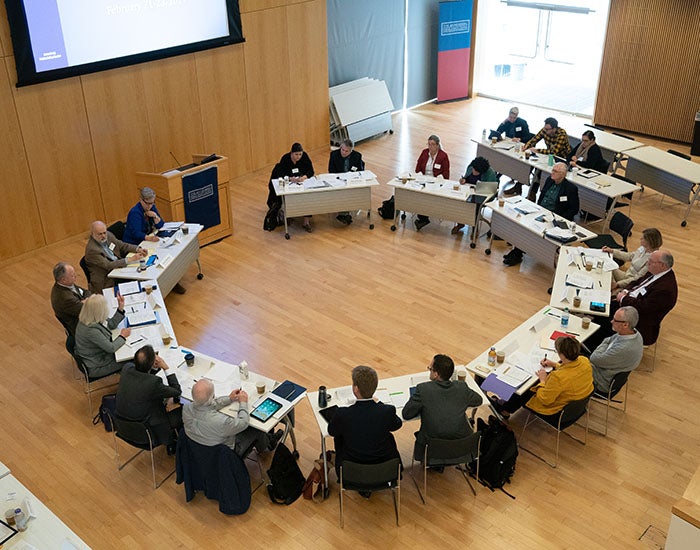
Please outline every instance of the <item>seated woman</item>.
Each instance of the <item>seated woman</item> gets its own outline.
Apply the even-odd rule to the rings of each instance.
[[[569,162],[572,167],[579,167],[592,169],[602,173],[606,173],[610,164],[604,159],[600,148],[596,143],[595,138],[595,134],[590,130],[583,133],[580,145],[574,149],[569,157]]]
[[[580,355],[581,345],[575,338],[561,336],[555,342],[555,348],[559,358],[559,363],[544,358],[540,363],[542,368],[536,372],[540,382],[521,395],[514,394],[509,401],[500,405],[502,412],[506,417],[523,406],[542,416],[554,418],[568,403],[585,398],[593,392],[594,388],[593,383],[592,366],[588,358]],[[553,368],[550,373],[545,372],[545,368]]]
[[[303,182],[314,175],[314,169],[311,160],[300,143],[296,142],[292,146],[290,152],[283,155],[278,164],[278,177],[289,177],[290,182],[295,183]],[[303,227],[308,232],[312,232],[311,221],[311,216],[304,216]]]
[[[117,327],[124,318],[124,299],[121,295],[117,295],[118,308],[114,315],[109,319],[109,307],[105,298],[102,294],[93,294],[84,302],[79,315],[79,322],[76,329],[76,353],[84,361],[90,377],[102,377],[120,371],[122,367],[116,360],[115,355],[116,350],[123,346],[131,332],[129,328],[122,329],[119,336],[112,341],[112,330]]]
[[[448,155],[441,149],[439,136],[432,134],[428,139],[427,148],[422,151],[416,163],[415,172],[436,177],[441,176],[445,179],[449,179],[450,173],[450,165]],[[418,230],[430,223],[429,216],[419,215],[415,222],[415,227]]]
[[[616,269],[612,272],[613,280],[611,288],[613,291],[626,288],[631,282],[646,274],[648,259],[652,252],[660,249],[663,243],[661,234],[657,228],[648,228],[643,230],[640,240],[640,247],[632,252],[628,252],[607,247],[601,248],[605,252],[610,253],[615,260],[620,260],[624,262],[631,262],[627,270]]]
[[[476,157],[466,168],[464,176],[460,178],[459,183],[462,185],[466,184],[475,185],[478,181],[489,182],[498,182],[498,178],[496,172],[491,168],[488,160],[483,157]],[[452,234],[457,234],[465,225],[461,223],[457,223],[452,230]]]

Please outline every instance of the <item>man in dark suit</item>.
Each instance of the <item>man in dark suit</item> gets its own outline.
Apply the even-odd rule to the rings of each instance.
[[[408,420],[420,415],[421,423],[419,431],[415,433],[414,457],[418,460],[424,460],[424,451],[428,438],[451,439],[457,439],[465,437],[472,432],[466,417],[466,408],[482,405],[482,397],[468,387],[467,383],[460,381],[450,381],[454,371],[454,362],[449,356],[438,354],[433,359],[429,367],[430,373],[430,381],[418,384],[415,391],[403,409],[402,413],[403,419]]]
[[[344,139],[341,143],[339,149],[331,151],[329,159],[328,169],[329,173],[343,173],[361,171],[365,169],[365,165],[361,153],[355,151],[353,141],[349,139]],[[335,218],[346,225],[352,224],[352,216],[347,212],[340,212]]]
[[[118,239],[110,232],[102,221],[94,221],[91,226],[91,235],[87,243],[85,251],[85,259],[90,275],[90,290],[94,293],[101,293],[103,288],[114,286],[114,279],[110,279],[108,275],[111,270],[127,266],[127,254],[133,252],[136,260],[147,257],[149,252],[136,245],[126,243]]]
[[[65,262],[58,262],[53,269],[53,274],[55,282],[51,292],[51,302],[55,315],[59,320],[69,331],[74,337],[80,311],[85,300],[90,296],[91,292],[76,284],[76,273],[73,266]]]
[[[168,386],[164,385],[160,377],[156,375],[158,369],[168,371],[168,366],[164,360],[156,354],[152,346],[146,345],[138,350],[134,357],[134,363],[128,363],[122,370],[116,397],[116,411],[119,416],[136,421],[147,421],[156,440],[154,443],[167,445],[169,454],[174,453],[175,432],[182,426],[182,412],[179,406],[167,411],[165,401],[169,398],[178,398],[181,394],[181,389],[175,373],[167,375]]]
[[[356,366],[352,372],[352,389],[357,401],[352,406],[339,408],[328,424],[328,434],[334,437],[336,456],[336,471],[338,475],[343,460],[366,464],[377,464],[400,456],[392,432],[398,430],[402,424],[394,406],[374,401],[372,397],[378,385],[378,377],[375,370],[367,366]]]
[[[578,187],[565,179],[568,169],[566,163],[560,162],[553,165],[551,174],[545,182],[539,197],[537,204],[572,222],[580,209],[578,191]],[[513,266],[521,263],[524,252],[516,247],[503,257],[503,263],[508,266]]]

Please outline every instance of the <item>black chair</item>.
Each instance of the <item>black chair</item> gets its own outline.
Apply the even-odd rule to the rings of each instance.
[[[627,250],[627,240],[631,233],[632,228],[634,224],[633,220],[620,212],[615,212],[610,223],[610,230],[618,234],[623,240],[622,246],[615,240],[611,234],[601,234],[585,242],[589,248],[599,249],[605,246],[617,249]]]
[[[66,337],[65,346],[67,351],[70,355],[71,359],[75,366],[79,371],[80,369],[76,360],[75,355],[75,336],[72,332],[70,327],[62,320],[56,315],[56,318],[62,326],[64,330]],[[82,378],[82,372],[79,372],[74,371],[76,375],[76,380]]]
[[[668,149],[667,152],[671,154],[690,161],[692,160],[691,156],[672,149]]]
[[[73,357],[84,381],[84,392],[87,396],[89,417],[91,420],[93,417],[92,410],[92,393],[101,390],[116,386],[118,384],[118,380],[116,380],[106,384],[94,384],[97,382],[112,377],[118,376],[120,373],[119,371],[105,375],[95,377],[90,375],[87,367],[79,354],[74,352]]]
[[[119,240],[123,240],[123,236],[126,228],[124,221],[118,220],[109,226],[107,229],[110,232]]]
[[[80,259],[79,264],[83,271],[89,286],[91,279],[89,268],[85,258],[85,256],[84,256]]]
[[[588,405],[591,395],[582,399],[568,403],[556,416],[545,416],[528,409],[528,415],[520,437],[520,448],[526,451],[547,464],[552,468],[556,468],[558,462],[560,439],[560,434],[564,433],[576,441],[584,445],[586,444],[588,429]],[[522,441],[526,428],[532,423],[538,420],[556,431],[556,438],[555,459],[553,464],[532,451],[522,446]],[[583,441],[564,431],[575,423],[586,414],[585,432]]]
[[[622,412],[626,412],[628,386],[627,382],[631,371],[616,373],[615,374],[607,391],[602,389],[595,389],[592,398],[595,402],[604,402],[606,406],[605,427],[603,435],[607,437],[609,413],[612,403],[623,403]],[[613,398],[621,391],[624,386],[625,391],[624,394],[624,401],[616,400]]]
[[[391,489],[394,503],[397,527],[400,522],[400,492],[401,462],[399,458],[395,458],[379,464],[361,464],[345,460],[340,467],[339,505],[340,509],[340,527],[344,528],[344,494],[346,490],[375,492],[382,490]]]
[[[630,202],[616,201],[614,207],[617,208],[629,207],[629,212],[631,215],[631,203],[633,196],[633,191],[622,196],[622,198]],[[637,183],[631,179],[626,177],[619,174],[614,173],[610,175],[615,178],[633,185],[637,185]],[[607,208],[611,207],[612,199],[609,199],[609,204],[608,202]],[[643,190],[643,187],[640,188]]]
[[[480,432],[475,432],[463,438],[451,440],[432,438],[428,440],[422,457],[412,457],[411,475],[424,505],[427,498],[427,472],[429,468],[434,467],[454,466],[460,471],[467,482],[473,494],[476,495],[476,491],[469,479],[465,465],[476,459],[476,476],[478,480],[479,470],[480,440],[481,436]],[[413,472],[414,460],[419,460],[423,467],[423,491],[422,494]]]
[[[153,485],[155,490],[176,471],[174,467],[164,478],[157,482],[154,456],[153,450],[162,445],[156,443],[153,435],[145,422],[133,421],[122,417],[117,414],[111,417],[113,431],[112,431],[115,449],[115,458],[120,472],[121,470],[144,451],[149,452],[150,456]],[[131,446],[140,450],[122,464],[120,464],[117,437]]]

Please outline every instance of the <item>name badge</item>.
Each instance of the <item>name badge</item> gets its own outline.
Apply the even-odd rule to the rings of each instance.
[[[351,166],[351,171],[357,171],[357,167],[353,166],[352,168]]]
[[[441,165],[439,164],[434,164],[434,168],[437,169],[441,169]]]
[[[110,243],[108,249],[109,247],[110,251],[114,251],[115,247],[115,243]]]
[[[559,197],[560,202],[566,202],[568,201],[568,197],[564,195],[564,196]]]
[[[292,171],[293,174],[297,174],[299,171],[299,169],[297,168],[293,168]]]
[[[578,157],[577,161],[580,162],[582,162],[584,160],[583,157]]]
[[[514,129],[518,132],[520,132],[522,129],[522,127],[517,127]]]

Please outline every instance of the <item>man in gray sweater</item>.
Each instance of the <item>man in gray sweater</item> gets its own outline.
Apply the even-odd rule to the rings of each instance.
[[[640,333],[635,330],[639,317],[637,310],[631,306],[623,306],[616,311],[611,321],[612,327],[615,332],[612,336],[605,338],[599,346],[591,354],[590,359],[593,369],[594,386],[597,392],[607,394],[609,388],[613,378],[617,373],[633,371],[639,364],[643,354],[643,341]]]

